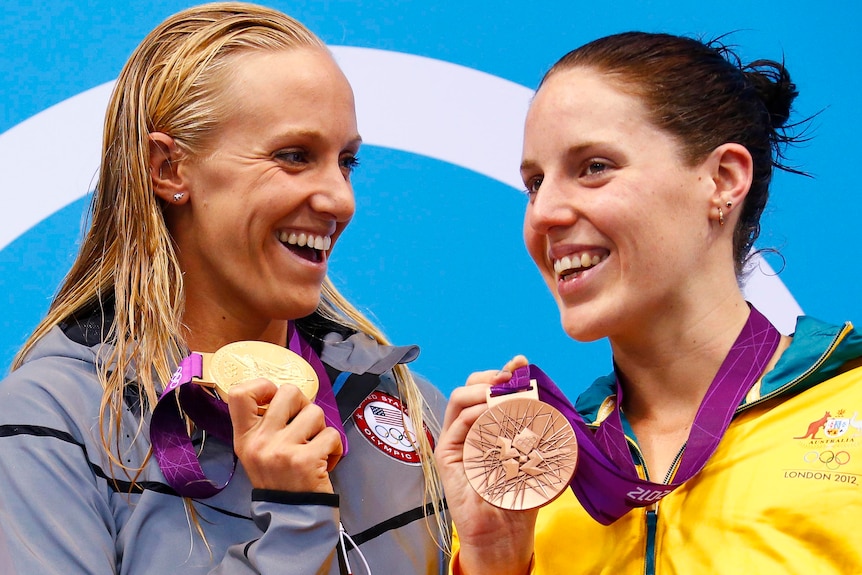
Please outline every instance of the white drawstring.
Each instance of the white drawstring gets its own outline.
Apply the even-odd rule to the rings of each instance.
[[[363,565],[366,575],[372,575],[370,567],[361,551],[344,528],[343,524],[339,521],[339,545],[341,552],[347,571],[346,575],[353,575],[347,555],[347,547],[345,543],[345,540],[349,542],[352,548],[355,549]]]

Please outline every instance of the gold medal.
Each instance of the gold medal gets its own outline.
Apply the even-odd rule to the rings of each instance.
[[[220,398],[226,400],[230,388],[237,383],[257,378],[265,378],[278,386],[289,384],[297,386],[308,399],[313,401],[317,395],[319,383],[316,373],[311,365],[299,355],[289,349],[272,343],[256,341],[239,341],[224,346],[212,354],[200,354],[203,358],[203,382],[212,382]]]
[[[549,503],[563,492],[573,477],[577,459],[577,441],[571,424],[557,409],[539,400],[534,379],[531,390],[493,397],[488,395],[488,410],[475,421],[466,438],[463,459],[466,474],[471,485],[480,496],[493,505],[507,510],[522,510],[535,508]]]

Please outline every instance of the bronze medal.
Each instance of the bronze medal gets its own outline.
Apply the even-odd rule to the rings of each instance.
[[[469,483],[480,496],[493,505],[508,510],[522,510],[535,508],[549,503],[562,493],[573,477],[577,459],[577,443],[573,428],[566,418],[555,408],[539,400],[534,380],[532,390],[494,397],[488,396],[488,410],[475,421],[465,440],[463,462]]]
[[[317,376],[312,366],[298,354],[284,347],[272,343],[256,341],[240,341],[224,346],[214,353],[211,358],[205,358],[209,374],[218,394],[223,400],[227,399],[228,390],[237,383],[257,378],[265,378],[277,385],[291,384],[297,386],[308,399],[313,401],[317,395],[319,384]]]

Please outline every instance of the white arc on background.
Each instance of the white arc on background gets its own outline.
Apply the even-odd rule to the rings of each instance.
[[[468,67],[409,54],[358,47],[334,46],[330,48],[354,87],[360,131],[366,144],[410,152],[466,168],[519,190],[522,186],[518,172],[524,119],[533,91],[521,85]],[[112,81],[79,94],[41,112],[0,135],[0,189],[12,203],[0,213],[0,250],[55,212],[86,195],[92,189],[98,169],[104,112],[113,86]],[[784,333],[792,333],[797,315],[803,314],[799,305],[765,260],[760,260],[745,287],[746,297]]]

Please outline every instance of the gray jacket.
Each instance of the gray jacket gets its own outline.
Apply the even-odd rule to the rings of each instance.
[[[340,404],[350,449],[330,475],[337,496],[326,502],[297,500],[287,493],[254,492],[240,464],[226,489],[211,498],[194,501],[192,515],[167,484],[154,458],[145,459],[149,449],[148,414],[141,422],[137,397],[127,396],[120,438],[123,465],[142,468],[131,491],[131,480],[105,453],[99,433],[99,408],[102,390],[95,374],[95,356],[105,344],[92,341],[93,331],[69,325],[55,328],[33,349],[25,364],[0,383],[0,573],[32,575],[213,573],[248,574],[339,574],[335,550],[339,539],[339,521],[362,553],[346,544],[353,574],[364,575],[363,557],[375,575],[434,574],[445,571],[445,559],[431,533],[435,532],[433,517],[425,519],[423,511],[423,477],[412,450],[396,443],[400,430],[378,424],[362,414],[399,394],[389,371],[378,377],[375,391],[355,411]],[[415,358],[416,349],[379,346],[362,333],[342,341],[343,334],[328,334],[320,357],[334,371],[357,372]],[[208,477],[221,481],[229,474],[233,459],[231,448],[209,436],[201,445],[201,463]],[[446,402],[438,390],[420,380],[421,390],[439,421]]]

